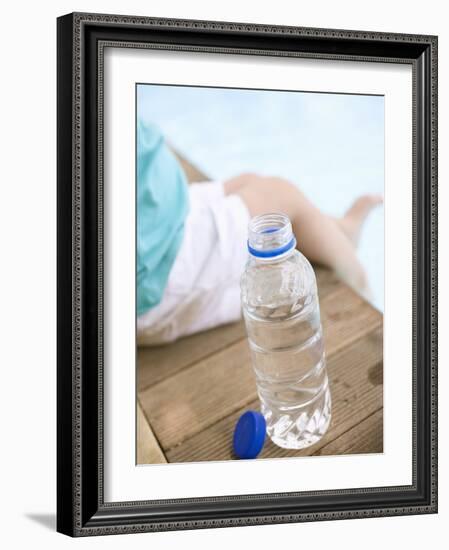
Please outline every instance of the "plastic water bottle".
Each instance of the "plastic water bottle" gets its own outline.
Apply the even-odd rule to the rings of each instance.
[[[250,221],[248,244],[249,258],[241,280],[241,294],[244,316],[262,413],[265,417],[268,435],[276,445],[289,449],[302,449],[315,443],[324,435],[330,423],[331,415],[331,399],[328,382],[315,274],[309,262],[296,248],[296,241],[289,218],[285,215],[276,213],[257,216]]]

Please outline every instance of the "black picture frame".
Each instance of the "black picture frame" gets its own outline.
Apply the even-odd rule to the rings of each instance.
[[[57,22],[57,144],[57,211],[57,312],[58,316],[57,381],[57,530],[70,536],[79,536],[276,523],[427,513],[437,512],[437,37],[432,36],[292,27],[80,13],[61,16]],[[103,497],[103,331],[103,235],[102,124],[103,46],[107,42],[121,47],[159,45],[167,49],[210,51],[222,51],[224,55],[247,53],[254,55],[293,56],[373,62],[411,64],[413,72],[413,396],[413,484],[407,486],[222,497],[133,502],[105,503]]]

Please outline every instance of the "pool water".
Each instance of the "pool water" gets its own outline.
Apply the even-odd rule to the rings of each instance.
[[[223,180],[247,171],[286,178],[299,187],[317,207],[332,216],[342,216],[356,198],[365,193],[384,194],[384,97],[378,96],[226,89],[174,86],[138,85],[138,116],[159,125],[169,143],[212,179]],[[371,291],[373,305],[383,312],[384,294],[384,213],[381,205],[370,214],[362,230],[358,251],[359,257],[366,270]]]

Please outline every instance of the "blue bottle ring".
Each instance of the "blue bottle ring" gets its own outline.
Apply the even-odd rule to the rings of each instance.
[[[283,254],[296,246],[296,240],[294,236],[286,245],[270,250],[258,250],[250,246],[249,241],[247,242],[248,250],[250,254],[256,257],[263,258],[269,258],[278,256]]]

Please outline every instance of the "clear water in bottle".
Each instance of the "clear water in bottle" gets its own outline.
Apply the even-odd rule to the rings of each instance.
[[[241,293],[244,316],[262,412],[266,420],[268,434],[274,443],[281,447],[289,449],[300,449],[312,445],[322,437],[328,428],[331,417],[331,399],[328,382],[315,274],[309,262],[295,247],[296,243],[288,217],[282,214],[266,214],[252,219],[249,228],[248,248],[250,253],[246,268],[241,280]]]

